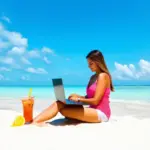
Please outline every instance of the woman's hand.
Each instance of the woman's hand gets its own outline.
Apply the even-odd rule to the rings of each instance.
[[[68,99],[70,99],[72,97],[77,97],[80,96],[74,93],[70,95],[69,95]]]
[[[68,99],[75,102],[78,102],[78,99],[79,97],[75,95],[73,96],[72,96]]]

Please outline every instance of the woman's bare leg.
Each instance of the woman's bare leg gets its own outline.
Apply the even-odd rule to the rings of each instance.
[[[36,124],[41,123],[53,118],[54,117],[55,117],[60,110],[65,107],[65,104],[59,101],[57,101],[55,102],[39,114],[39,115],[34,118],[32,124]]]
[[[72,106],[68,106],[64,107],[64,108],[60,110],[60,112],[63,116],[68,117],[70,118],[79,120],[85,122],[94,123],[98,123],[102,121],[98,119],[98,115],[96,110],[92,108],[85,108],[82,106],[74,106],[76,107]]]

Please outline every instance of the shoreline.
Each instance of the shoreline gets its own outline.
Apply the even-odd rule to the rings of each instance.
[[[130,116],[141,119],[144,118],[150,118],[150,102],[136,101],[130,101],[120,100],[110,99],[111,115],[112,116],[116,116],[121,117],[126,116]],[[3,101],[0,97],[0,110],[12,110],[20,112],[22,112],[22,105],[21,100],[11,99],[3,99]],[[54,99],[53,101],[44,99],[40,100],[36,99],[34,105],[34,111],[39,112],[40,112],[47,107],[52,104],[52,103],[56,101]],[[85,107],[87,107],[86,105]]]
[[[131,103],[138,104],[136,103],[143,104],[150,104],[150,100],[145,100],[135,99],[137,100],[129,99],[125,99],[111,98],[110,96],[110,102],[118,102],[127,103]],[[25,96],[13,97],[9,97],[3,96],[1,97],[0,95],[0,101],[6,100],[10,100],[19,101],[20,100],[21,102],[21,98],[27,97]],[[36,97],[35,95],[35,100],[40,101],[50,101],[50,102],[55,100],[55,96],[44,98],[36,98]]]

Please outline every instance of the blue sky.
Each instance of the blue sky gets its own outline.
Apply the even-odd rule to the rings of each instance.
[[[143,0],[135,1],[131,0],[121,1],[117,0],[111,1],[110,0],[106,1],[97,0],[87,1],[80,0],[72,1],[49,1],[44,0],[39,2],[26,0],[22,2],[15,0],[14,1],[6,0],[1,2],[0,7],[0,84],[47,84],[47,85],[51,84],[51,79],[57,77],[62,77],[65,84],[76,85],[85,85],[92,73],[88,68],[86,59],[85,57],[90,50],[95,49],[101,50],[104,56],[109,69],[113,77],[113,82],[120,85],[127,84],[150,84],[150,19],[150,12],[149,8],[150,2]]]

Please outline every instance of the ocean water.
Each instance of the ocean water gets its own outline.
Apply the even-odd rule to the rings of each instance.
[[[0,86],[0,100],[11,100],[16,99],[14,100],[19,100],[23,97],[29,96],[28,95],[29,88],[31,88],[33,89],[32,94],[35,98],[35,99],[42,100],[55,100],[54,90],[52,86]],[[111,92],[111,93],[110,97],[113,102],[113,100],[124,101],[137,101],[146,102],[150,102],[150,86],[115,86],[115,92]],[[67,98],[71,93],[76,93],[82,95],[86,95],[86,86],[65,86],[65,94]]]

